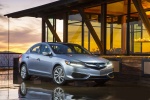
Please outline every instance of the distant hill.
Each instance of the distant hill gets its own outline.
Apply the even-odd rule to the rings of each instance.
[[[0,51],[0,54],[9,54],[7,53],[14,54],[20,54],[20,53],[9,51],[10,52],[6,51]]]

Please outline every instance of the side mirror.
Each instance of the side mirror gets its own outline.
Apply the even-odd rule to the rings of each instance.
[[[45,56],[51,56],[53,54],[50,52],[43,52],[41,53]]]

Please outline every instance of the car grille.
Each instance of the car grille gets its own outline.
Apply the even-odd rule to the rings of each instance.
[[[88,76],[86,74],[78,73],[73,72],[72,75],[74,78],[84,78]]]
[[[99,70],[105,68],[106,67],[106,63],[85,63],[86,67],[89,67],[90,68]]]

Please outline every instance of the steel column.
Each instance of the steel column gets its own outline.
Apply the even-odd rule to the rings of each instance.
[[[110,49],[113,49],[113,16],[111,16],[111,20],[110,29]]]
[[[41,41],[44,42],[46,41],[46,31],[44,30],[46,30],[45,26],[45,22],[43,18],[42,19],[42,37]]]
[[[63,42],[66,43],[68,42],[68,13],[65,13],[64,15],[63,24],[64,28],[63,26]]]
[[[106,22],[107,24],[106,20],[107,16],[106,17],[107,13],[107,4],[105,3],[101,5],[101,39],[103,47],[103,53],[105,56],[106,52],[106,29],[107,27]]]
[[[128,0],[128,4],[127,15],[127,33],[126,38],[127,36],[126,41],[126,45],[127,55],[130,55],[130,19],[131,5],[131,0]]]
[[[84,48],[84,22],[82,17],[82,31],[81,40],[82,42],[81,44]]]

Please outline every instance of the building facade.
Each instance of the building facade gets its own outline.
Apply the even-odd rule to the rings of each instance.
[[[42,18],[42,42],[64,42],[75,43],[81,45],[93,53],[97,54],[110,55],[150,55],[150,20],[149,22],[150,14],[150,0],[58,0],[60,1],[53,2],[48,4],[33,8],[21,11],[8,14],[6,16],[14,18],[29,16],[32,17],[38,17]]]

